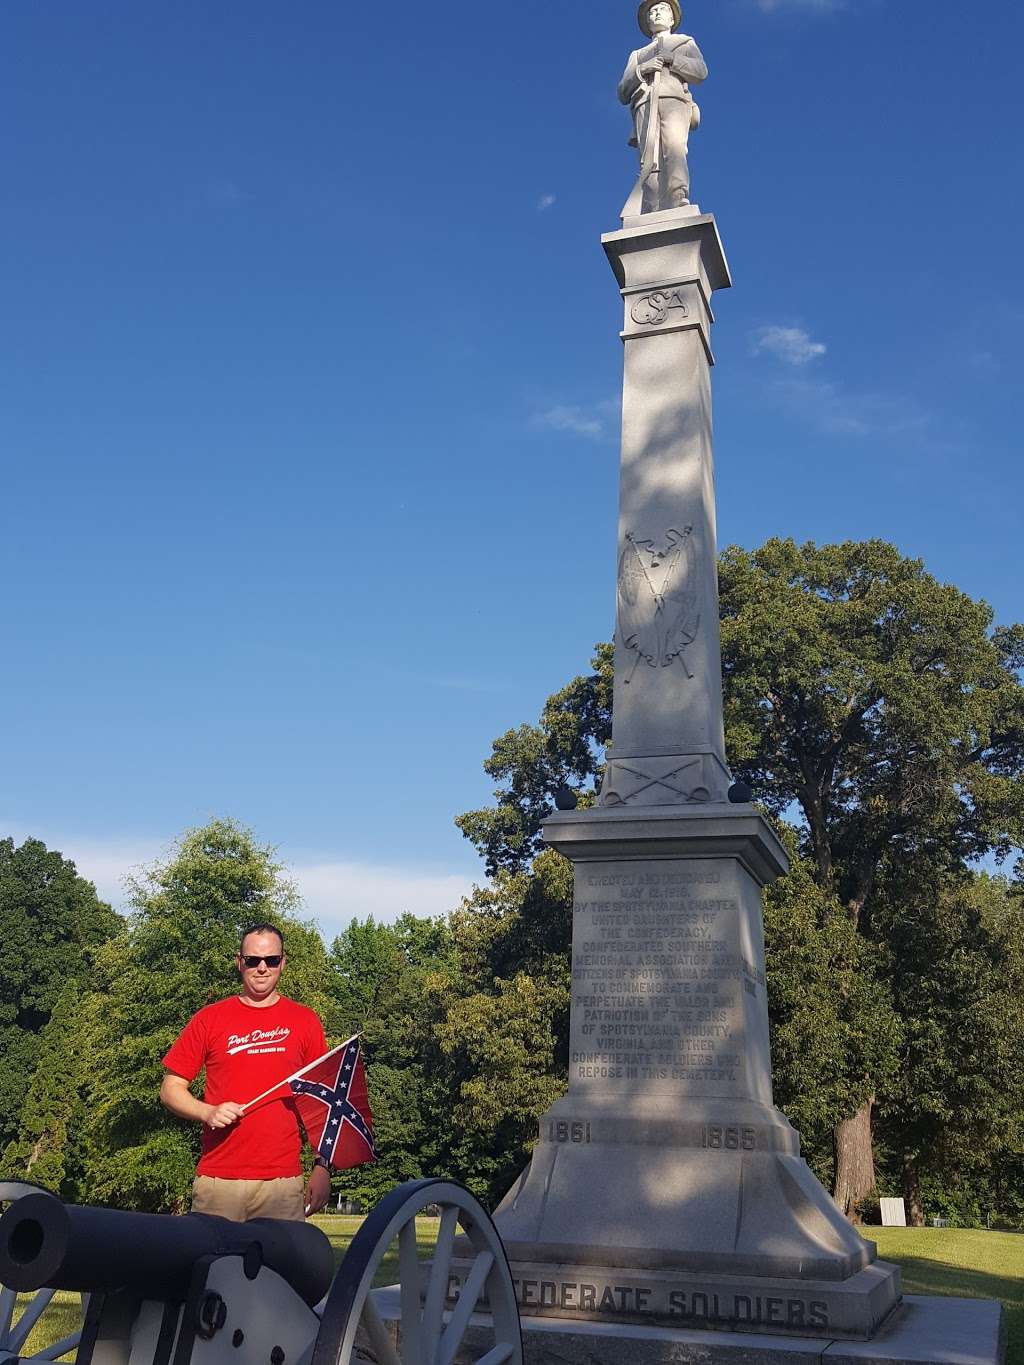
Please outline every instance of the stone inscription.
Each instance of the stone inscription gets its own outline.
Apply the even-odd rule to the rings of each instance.
[[[772,1150],[771,1136],[766,1129],[751,1125],[683,1124],[673,1134],[674,1145],[678,1147],[694,1147],[713,1152],[737,1153]],[[590,1144],[592,1140],[607,1141],[616,1139],[601,1133],[602,1122],[597,1120],[598,1134],[594,1137],[592,1120],[547,1120],[541,1127],[540,1137],[554,1144]]]
[[[675,867],[668,871],[578,868],[575,930],[572,967],[574,1032],[570,1060],[572,1078],[732,1083],[740,1080],[742,1038],[736,1033],[742,990],[756,994],[764,984],[763,972],[730,948],[739,907],[715,866]]]
[[[667,1283],[621,1284],[597,1278],[512,1278],[519,1306],[526,1313],[549,1313],[614,1318],[650,1317],[690,1325],[711,1323],[741,1328],[826,1329],[830,1326],[828,1301],[789,1294],[772,1295],[708,1289],[672,1288]],[[463,1282],[458,1274],[451,1274],[448,1287],[448,1301],[457,1300]]]

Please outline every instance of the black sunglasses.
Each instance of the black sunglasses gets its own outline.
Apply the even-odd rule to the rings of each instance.
[[[252,955],[246,955],[242,956],[242,962],[246,968],[256,968],[263,962],[270,968],[277,968],[281,963],[283,954],[271,954],[262,956]]]

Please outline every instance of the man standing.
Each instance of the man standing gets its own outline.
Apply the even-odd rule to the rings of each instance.
[[[630,105],[634,121],[634,135],[630,143],[639,147],[641,155],[642,213],[685,206],[689,201],[688,136],[700,118],[688,86],[705,80],[708,68],[692,36],[672,32],[682,18],[678,0],[643,0],[638,9],[638,24],[651,43],[632,53],[618,88],[620,102]]]
[[[300,1220],[324,1207],[331,1191],[328,1164],[318,1156],[304,1197],[301,1169],[301,1133],[296,1110],[289,1099],[274,1101],[243,1114],[243,1105],[328,1050],[321,1023],[315,1012],[279,994],[277,987],[286,960],[282,933],[275,925],[260,922],[243,932],[236,963],[242,982],[242,992],[197,1011],[163,1059],[165,1073],[159,1098],[172,1113],[203,1124],[202,1151],[193,1188],[192,1210],[240,1221],[261,1217]],[[188,1088],[205,1066],[206,1088],[202,1102]]]

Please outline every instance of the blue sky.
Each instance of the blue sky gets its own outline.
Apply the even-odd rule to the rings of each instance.
[[[279,847],[328,934],[353,914],[443,910],[481,872],[452,817],[489,797],[481,764],[496,733],[530,718],[612,629],[621,306],[598,237],[615,226],[635,169],[614,87],[638,36],[632,3],[381,6],[270,1],[4,0],[0,7],[0,466],[0,561],[3,565],[1,834],[37,834],[69,852],[116,902],[120,875],[211,814],[234,815]],[[721,543],[883,536],[1013,620],[1021,618],[1021,342],[1024,314],[1020,164],[1022,8],[862,0],[694,0],[683,17],[710,65],[691,157],[694,199],[717,215],[735,286],[716,297],[716,455]]]

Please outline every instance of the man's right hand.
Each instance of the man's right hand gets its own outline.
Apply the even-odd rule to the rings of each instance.
[[[215,1106],[210,1106],[210,1111],[203,1122],[211,1129],[222,1129],[228,1127],[243,1115],[243,1106],[233,1102],[224,1102]]]

